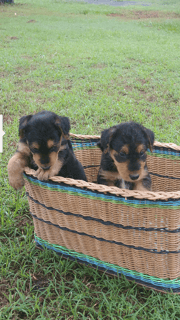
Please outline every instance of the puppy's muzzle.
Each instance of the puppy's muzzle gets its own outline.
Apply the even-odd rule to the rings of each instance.
[[[139,178],[139,174],[130,174],[129,176],[131,180],[137,180]]]
[[[40,167],[44,170],[49,170],[50,168],[50,166],[42,166]]]

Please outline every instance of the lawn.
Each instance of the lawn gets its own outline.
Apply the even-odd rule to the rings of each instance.
[[[90,5],[86,3],[56,0],[15,0],[15,5],[0,5],[0,112],[3,116],[3,129],[5,133],[3,140],[3,152],[0,156],[1,209],[0,214],[0,319],[20,320],[88,319],[107,320],[121,319],[125,320],[148,319],[180,319],[180,296],[160,293],[144,288],[123,278],[115,278],[71,261],[62,259],[53,252],[47,250],[41,251],[35,248],[33,239],[34,229],[24,188],[16,193],[8,184],[7,163],[15,151],[18,140],[18,126],[20,117],[27,114],[35,113],[41,110],[51,110],[62,116],[69,116],[71,123],[71,133],[99,135],[103,129],[122,122],[132,120],[140,123],[154,131],[156,140],[162,142],[172,142],[180,145],[180,83],[179,70],[180,4],[178,0],[140,1],[137,6],[120,7],[97,5]],[[140,6],[142,2],[147,3],[151,2],[151,6]]]

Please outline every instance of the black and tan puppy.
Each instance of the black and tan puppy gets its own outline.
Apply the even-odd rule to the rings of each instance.
[[[131,122],[123,123],[110,128],[103,131],[101,135],[101,139],[98,145],[102,151],[102,155],[100,167],[98,174],[97,182],[100,184],[104,184],[110,186],[115,186],[127,189],[144,191],[151,190],[151,178],[148,172],[146,161],[147,156],[146,152],[148,148],[152,151],[154,140],[154,133],[150,130],[137,123]]]
[[[8,168],[9,181],[11,186],[16,189],[20,189],[24,184],[23,174],[25,166],[37,170],[36,175],[39,180],[48,180],[51,176],[59,175],[64,177],[83,180],[87,181],[83,168],[79,161],[76,159],[69,137],[70,123],[68,117],[61,117],[50,111],[43,111],[33,115],[24,116],[20,119],[19,130],[19,134],[20,138],[17,151],[9,161]]]

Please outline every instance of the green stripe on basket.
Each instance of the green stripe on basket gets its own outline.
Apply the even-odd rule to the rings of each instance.
[[[108,199],[105,197],[98,197],[86,194],[75,192],[77,191],[71,191],[66,189],[66,190],[58,188],[53,188],[53,185],[48,186],[48,184],[44,183],[45,184],[40,184],[38,180],[37,181],[28,179],[28,176],[24,175],[24,178],[34,185],[39,186],[44,189],[51,191],[55,191],[57,192],[64,193],[75,196],[79,196],[93,200],[98,200],[106,202],[108,202],[116,204],[120,204],[131,207],[138,208],[152,208],[169,209],[167,210],[171,209],[175,210],[180,209],[180,206],[172,206],[160,205],[155,202],[151,205],[152,204],[141,204],[131,203],[119,200],[120,199],[114,200],[116,199]]]
[[[98,150],[97,146],[91,146],[81,147],[74,145],[73,144],[73,148],[74,152],[76,150],[86,150],[91,149]]]
[[[90,261],[90,263],[98,265],[102,264],[106,266],[107,267],[107,271],[113,268],[122,273],[125,274],[130,277],[135,277],[139,278],[142,277],[153,282],[157,282],[159,283],[169,285],[167,284],[174,285],[172,284],[179,285],[180,287],[180,282],[179,278],[173,279],[174,280],[164,279],[160,278],[151,276],[132,270],[127,269],[114,264],[109,263],[98,259],[91,256],[80,253],[62,246],[50,243],[47,241],[42,239],[35,234],[34,233],[35,240],[40,243],[40,244],[45,246],[50,247],[56,251],[60,251],[60,252],[84,261]]]

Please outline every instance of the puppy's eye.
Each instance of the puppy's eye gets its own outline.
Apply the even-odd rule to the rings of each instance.
[[[142,150],[139,154],[141,156],[143,156],[145,153],[146,152]]]
[[[57,147],[55,146],[54,146],[50,148],[49,151],[50,152],[57,151]]]
[[[31,148],[31,152],[34,153],[38,153],[39,151],[39,149],[35,148]]]
[[[126,157],[128,155],[124,152],[122,151],[118,154],[122,157]]]

